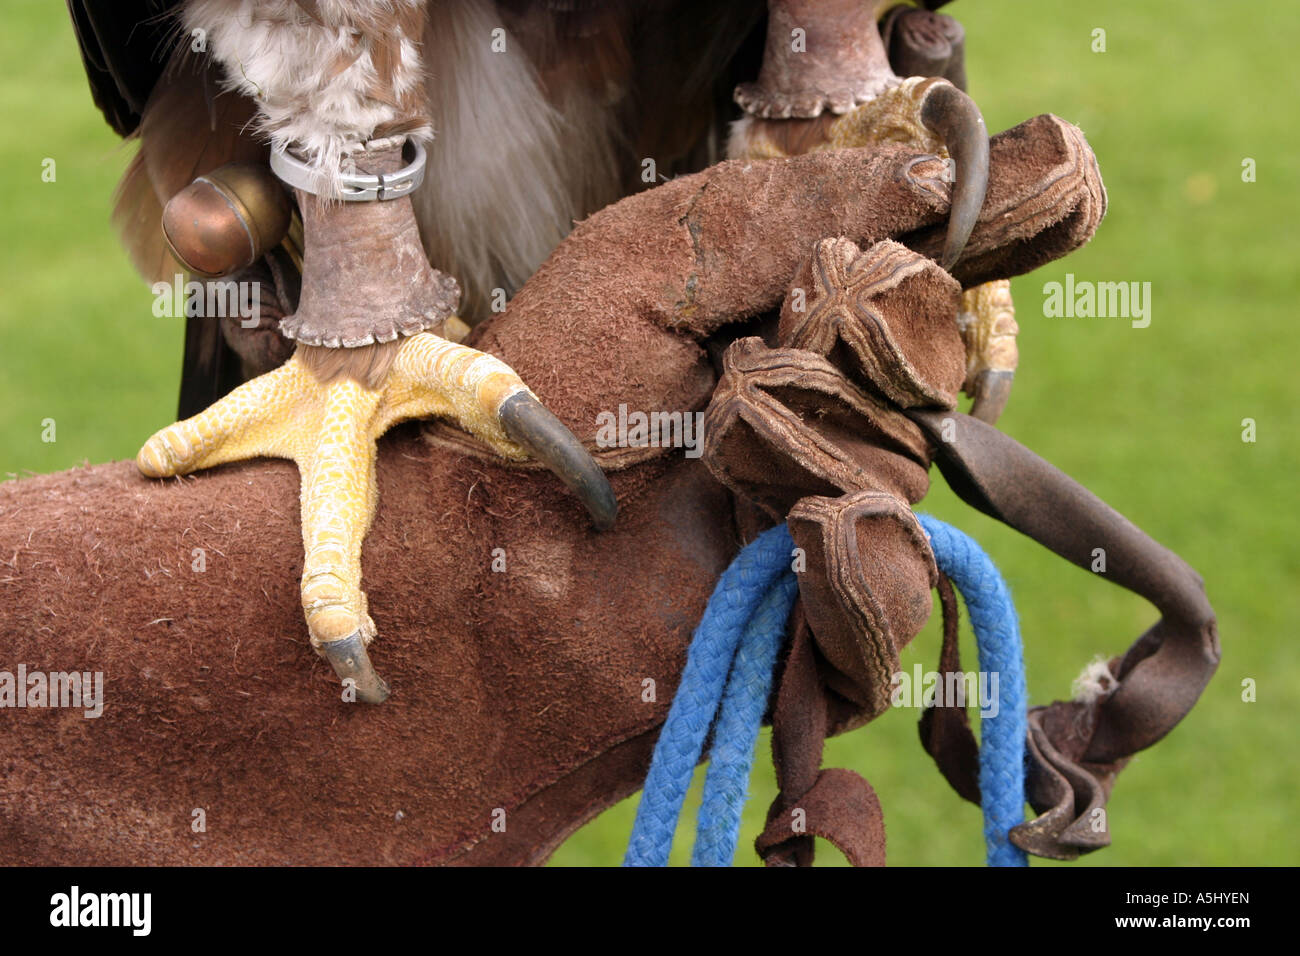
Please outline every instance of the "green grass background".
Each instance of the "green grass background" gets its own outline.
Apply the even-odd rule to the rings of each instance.
[[[1224,663],[1196,709],[1168,739],[1136,758],[1120,777],[1109,811],[1114,845],[1074,865],[1293,864],[1300,861],[1296,806],[1300,673],[1297,638],[1300,537],[1296,516],[1298,212],[1300,189],[1300,84],[1293,58],[1300,14],[1287,0],[1238,5],[1198,0],[1003,0],[950,6],[967,30],[969,85],[993,131],[1051,111],[1081,126],[1099,158],[1111,205],[1094,241],[1079,253],[1015,281],[1022,365],[1003,429],[1090,487],[1202,572],[1219,617]],[[63,6],[48,0],[5,0],[6,28],[0,35],[0,106],[9,131],[0,145],[0,474],[20,475],[127,457],[174,412],[182,329],[179,321],[152,317],[151,296],[132,272],[107,222],[112,189],[128,157],[93,108]],[[976,536],[1000,565],[1019,603],[1033,703],[1068,695],[1071,680],[1093,655],[1121,652],[1155,617],[1145,602],[1069,565],[956,501],[935,472],[936,487],[922,507]],[[884,806],[892,864],[978,864],[982,859],[979,811],[952,794],[918,745],[915,711],[897,711],[828,745],[826,765],[852,767],[872,781]],[[1069,271],[1081,279],[1150,281],[1154,306],[1150,328],[1133,330],[1124,319],[1045,319],[1042,286]],[[636,806],[633,798],[579,830],[553,858],[557,866],[619,862]],[[754,863],[751,845],[774,789],[764,733],[738,863]],[[934,621],[903,656],[904,667],[937,661],[938,630]],[[1242,702],[1242,680],[1257,681],[1257,702]],[[1257,161],[1257,182],[1241,181],[1246,156]],[[42,442],[42,420],[56,420],[57,441]],[[1242,442],[1244,418],[1257,422],[1257,442]],[[44,159],[56,161],[56,182],[41,182]],[[1106,52],[1091,52],[1096,28],[1106,30]],[[673,861],[684,862],[689,841],[683,828]],[[972,641],[964,636],[967,666],[975,667]],[[831,847],[823,847],[822,863],[840,862]]]

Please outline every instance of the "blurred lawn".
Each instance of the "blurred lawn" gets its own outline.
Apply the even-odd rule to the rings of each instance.
[[[1300,539],[1295,513],[1297,410],[1297,213],[1300,209],[1300,130],[1294,120],[1300,88],[1292,50],[1300,15],[1283,0],[1242,7],[1222,3],[1007,0],[949,7],[967,28],[970,87],[993,131],[1049,110],[1081,126],[1100,159],[1111,207],[1093,245],[1016,283],[1022,368],[1002,428],[1095,491],[1202,572],[1219,617],[1224,663],[1196,710],[1165,742],[1138,757],[1121,776],[1109,811],[1115,845],[1075,865],[1297,864],[1300,838],[1288,821],[1296,805],[1300,670],[1296,651]],[[0,107],[12,130],[0,144],[0,170],[7,183],[0,243],[0,475],[45,472],[128,456],[174,413],[182,326],[151,315],[152,297],[128,265],[108,224],[112,189],[128,157],[93,108],[62,4],[9,0],[0,45]],[[1146,603],[1083,573],[954,500],[937,473],[925,509],[973,534],[999,563],[1018,599],[1034,704],[1068,695],[1071,680],[1093,655],[1121,652],[1155,617]],[[899,711],[828,745],[826,765],[856,768],[873,783],[884,805],[892,864],[978,864],[982,859],[979,813],[951,793],[918,744],[914,713]],[[1082,280],[1151,282],[1154,306],[1149,329],[1114,319],[1043,318],[1042,286],[1070,271]],[[612,864],[620,861],[635,809],[630,799],[581,830],[554,857],[555,864]],[[738,862],[754,862],[750,846],[774,792],[765,732]],[[903,656],[904,668],[937,661],[938,631],[934,621]],[[1258,703],[1241,702],[1244,678],[1258,681]],[[1244,157],[1257,160],[1257,183],[1240,179]],[[1257,421],[1258,442],[1242,442],[1242,419]],[[1106,30],[1106,53],[1090,51],[1095,28]],[[57,442],[41,441],[44,419],[56,420]],[[42,161],[56,161],[56,182],[41,182]],[[674,862],[685,862],[689,841],[683,829]],[[963,647],[970,668],[976,658],[968,634]],[[839,862],[828,846],[821,862]]]

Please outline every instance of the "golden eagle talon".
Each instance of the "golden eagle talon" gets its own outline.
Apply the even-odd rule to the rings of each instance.
[[[501,426],[508,436],[551,470],[579,499],[587,509],[596,528],[602,531],[611,529],[617,516],[617,501],[607,478],[590,454],[564,424],[538,400],[527,391],[519,391],[507,398],[497,410]]]
[[[330,662],[346,689],[354,691],[356,700],[372,704],[383,703],[391,694],[387,684],[377,673],[370,659],[361,632],[357,631],[341,640],[320,643],[315,645],[317,652]]]

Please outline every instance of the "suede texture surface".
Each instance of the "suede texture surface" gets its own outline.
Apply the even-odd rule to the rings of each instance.
[[[537,863],[584,821],[639,787],[684,661],[685,649],[717,577],[741,544],[732,497],[697,460],[661,449],[598,449],[620,501],[617,528],[598,535],[551,475],[496,463],[448,427],[403,426],[380,443],[380,507],[363,555],[364,581],[379,635],[371,654],[395,693],[382,707],[343,703],[333,674],[309,649],[298,596],[301,557],[297,476],[288,463],[258,461],[169,482],[147,481],[125,462],[0,485],[0,670],[103,672],[105,701],[98,719],[65,708],[0,711],[0,863],[223,864]],[[706,340],[724,327],[777,308],[817,240],[844,236],[863,247],[891,238],[931,255],[942,241],[948,191],[940,162],[895,149],[827,153],[759,163],[728,162],[626,199],[581,223],[499,317],[478,328],[472,343],[507,360],[574,432],[593,444],[598,414],[618,409],[702,411],[716,382]],[[993,138],[989,198],[955,277],[964,286],[1028,271],[1089,239],[1105,205],[1095,161],[1076,128],[1044,115]],[[827,783],[855,799],[870,814],[869,788]],[[853,852],[867,862],[877,856],[874,839],[854,837]],[[191,829],[196,808],[207,815],[204,833]],[[492,570],[500,547],[507,570]]]

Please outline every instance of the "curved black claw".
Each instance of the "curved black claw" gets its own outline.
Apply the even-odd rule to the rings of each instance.
[[[357,699],[367,703],[378,704],[383,702],[391,695],[388,685],[376,672],[370,659],[360,632],[356,632],[341,640],[319,643],[316,647],[317,651],[330,662],[341,681],[353,680]]]
[[[617,513],[617,501],[606,476],[589,453],[563,423],[528,392],[518,392],[504,401],[498,412],[499,419],[508,436],[554,472],[585,506],[598,530],[608,530],[613,526]]]
[[[974,398],[969,414],[974,417],[990,425],[995,425],[1008,402],[1016,372],[1008,370],[986,369],[977,374],[974,386]]]
[[[971,98],[948,82],[936,82],[927,93],[921,109],[921,120],[927,128],[942,138],[956,166],[956,179],[953,189],[948,228],[940,264],[949,271],[959,258],[976,223],[985,198],[989,172],[989,137],[980,111]]]

